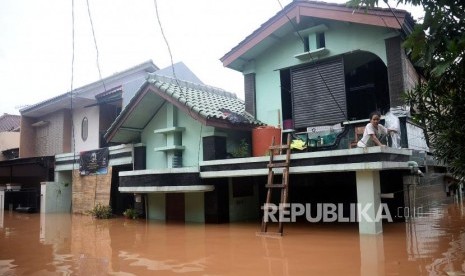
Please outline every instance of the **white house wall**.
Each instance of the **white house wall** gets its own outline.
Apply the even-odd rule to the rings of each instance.
[[[74,131],[74,144],[75,152],[78,152],[91,150],[98,149],[100,140],[99,135],[99,106],[93,106],[85,108],[75,109],[73,113]],[[81,137],[82,126],[82,121],[85,116],[88,120],[88,136],[85,142]]]

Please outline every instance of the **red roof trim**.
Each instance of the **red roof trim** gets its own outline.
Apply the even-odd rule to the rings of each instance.
[[[356,23],[398,29],[402,29],[396,18],[397,17],[402,25],[405,25],[405,20],[409,21],[413,24],[413,20],[408,12],[403,10],[393,9],[393,13],[397,14],[395,18],[390,9],[374,8],[368,10],[363,8],[358,9],[350,8],[343,4],[337,4],[313,1],[294,1],[267,21],[262,26],[247,37],[219,60],[223,61],[223,66],[228,67],[231,63],[239,58],[277,30],[289,22],[289,18],[300,22],[300,17],[303,16]]]

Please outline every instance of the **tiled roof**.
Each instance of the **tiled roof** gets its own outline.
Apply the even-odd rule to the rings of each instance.
[[[142,131],[153,118],[156,114],[156,110],[166,101],[169,102],[202,124],[221,128],[243,130],[250,130],[258,126],[265,125],[256,119],[245,111],[245,103],[234,94],[221,89],[201,84],[197,84],[151,73],[148,77],[146,81],[112,124],[104,136],[107,141],[122,143],[128,143],[137,138],[138,132],[132,130],[137,130]]]
[[[215,87],[178,80],[171,78],[157,75],[156,72],[148,75],[147,81],[155,86],[162,92],[179,102],[185,105],[190,111],[198,114],[205,119],[218,119],[225,120],[232,124],[238,124],[263,125],[263,123],[255,119],[245,111],[245,106],[244,101],[240,99],[234,94]]]
[[[18,131],[20,126],[20,118],[22,118],[18,115],[14,115],[6,114],[6,113],[1,116],[0,117],[0,132],[5,132]]]

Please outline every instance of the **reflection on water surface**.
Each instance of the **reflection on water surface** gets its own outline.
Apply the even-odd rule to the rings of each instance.
[[[421,217],[409,222],[384,224],[384,234],[375,236],[365,235],[359,237],[357,224],[286,224],[284,238],[270,238],[256,236],[260,223],[210,225],[196,224],[169,224],[161,222],[116,218],[108,220],[95,220],[88,216],[64,214],[22,214],[8,211],[0,212],[0,275],[206,275],[465,275],[465,218],[463,205],[449,204],[430,209]]]

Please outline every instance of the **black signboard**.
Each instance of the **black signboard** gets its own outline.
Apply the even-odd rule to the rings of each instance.
[[[104,148],[95,150],[82,152],[80,154],[80,165],[79,169],[80,171],[80,175],[99,175],[108,173],[108,162],[109,152],[108,148]]]

